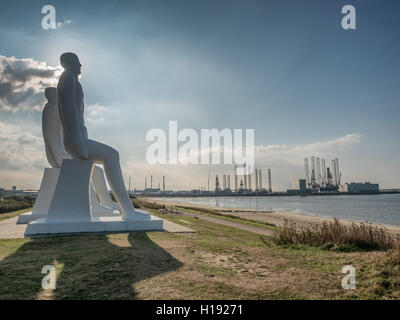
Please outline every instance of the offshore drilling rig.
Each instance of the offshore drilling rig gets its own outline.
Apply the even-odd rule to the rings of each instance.
[[[312,192],[327,192],[338,191],[340,185],[341,177],[341,173],[339,170],[339,162],[337,157],[331,163],[331,167],[326,167],[325,159],[318,157],[313,156],[310,158],[311,162],[311,176],[309,169],[309,159],[304,157],[305,177],[308,189],[312,190]]]

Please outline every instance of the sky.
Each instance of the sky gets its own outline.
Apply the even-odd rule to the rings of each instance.
[[[203,128],[255,129],[255,167],[263,170],[272,169],[273,190],[293,189],[304,175],[303,159],[313,155],[325,158],[328,163],[338,157],[343,182],[373,181],[380,184],[381,188],[400,188],[400,174],[398,168],[400,123],[400,87],[399,2],[371,0],[334,1],[330,0],[222,1],[167,0],[159,1],[13,1],[3,2],[0,20],[0,187],[38,188],[47,163],[41,131],[41,112],[45,104],[44,87],[56,85],[61,71],[59,57],[63,52],[72,51],[78,55],[82,64],[81,82],[85,93],[85,116],[90,138],[110,145],[118,150],[125,179],[132,178],[132,188],[144,188],[144,177],[152,174],[155,187],[165,174],[167,189],[188,189],[206,187],[210,169],[212,189],[216,174],[233,173],[233,165],[151,165],[146,160],[146,151],[151,143],[145,141],[147,132],[154,128],[168,129],[169,121],[177,120],[178,129],[191,128],[199,132]],[[41,27],[42,7],[49,3],[56,8],[57,29],[45,30]],[[345,30],[341,28],[342,8],[347,3],[356,8],[356,30]]]

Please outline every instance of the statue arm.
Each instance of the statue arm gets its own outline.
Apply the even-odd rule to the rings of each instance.
[[[45,145],[45,147],[46,157],[48,161],[52,168],[59,168],[62,166],[56,160],[51,150],[48,146],[49,145]]]
[[[61,168],[62,163],[62,159],[69,158],[64,149],[62,140],[61,123],[58,112],[57,107],[52,105],[46,104],[42,113],[42,131],[45,144],[45,149],[47,158],[50,164],[54,168]]]
[[[52,151],[51,144],[52,146],[52,134],[50,126],[51,116],[49,113],[50,112],[48,104],[46,104],[42,113],[42,132],[45,145],[45,151],[47,159],[52,168],[58,168],[60,167],[55,159],[55,157]]]
[[[84,121],[84,116],[82,111],[82,119],[84,134],[86,139],[88,139],[88,131]]]
[[[61,84],[58,89],[59,99],[59,110],[63,125],[64,135],[68,138],[64,139],[66,151],[74,157],[85,160],[88,159],[88,152],[85,144],[85,140],[80,129],[80,118],[78,114],[77,106],[75,105],[76,101],[75,97],[76,87],[75,79],[70,75],[64,75],[63,79],[60,79]]]

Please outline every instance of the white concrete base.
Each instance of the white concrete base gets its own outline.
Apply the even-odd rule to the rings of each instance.
[[[26,229],[28,224],[24,224],[16,225],[17,217],[12,218],[3,220],[0,221],[0,239],[9,239],[24,238]],[[190,229],[185,226],[163,219],[163,232],[180,233],[194,233],[195,231]],[[122,231],[120,232],[109,232],[112,233],[126,233],[126,231]],[[160,231],[159,229],[155,231]],[[107,232],[103,232],[104,234]],[[48,235],[51,236],[51,234]]]
[[[92,221],[82,222],[84,221],[70,222],[50,221],[46,218],[39,219],[29,223],[26,228],[24,236],[27,237],[35,235],[51,234],[74,233],[106,232],[142,231],[152,231],[157,230],[161,231],[164,230],[163,223],[163,219],[150,215],[149,219],[130,221],[122,220],[121,216],[115,217],[96,217],[92,218]]]
[[[27,224],[31,222],[42,218],[46,218],[47,216],[47,214],[41,215],[35,214],[37,215],[33,215],[32,212],[26,212],[28,213],[24,213],[18,216],[17,223],[18,224]]]
[[[31,222],[42,218],[46,218],[48,214],[44,214],[42,215],[36,214],[36,215],[31,212],[27,212],[22,214],[18,216],[17,223],[18,224],[27,224]],[[92,214],[96,217],[116,217],[120,216],[120,213],[116,210],[115,209],[112,213],[108,210],[102,211],[93,211],[92,209]]]
[[[93,160],[81,160],[63,159],[61,169],[53,196],[51,200],[46,221],[56,223],[63,223],[70,222],[75,223],[79,221],[83,223],[90,223],[93,218],[91,210],[89,195],[89,185],[91,177],[93,165]]]
[[[99,208],[93,209],[93,206],[92,209],[92,215],[95,217],[108,217],[119,216],[121,215],[119,211],[115,210],[110,210],[107,208],[103,210],[104,209],[97,209]]]
[[[56,168],[45,168],[39,192],[34,205],[32,212],[23,214],[18,217],[17,224],[24,224],[28,223],[37,219],[46,217],[48,213],[51,200],[53,196],[56,186],[60,172],[60,169]]]
[[[54,193],[61,169],[57,168],[45,168],[38,195],[37,196],[32,212],[33,216],[47,215],[49,209],[50,203]]]

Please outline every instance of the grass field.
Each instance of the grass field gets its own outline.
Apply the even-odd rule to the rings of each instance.
[[[195,234],[176,234],[160,232],[140,232],[120,234],[63,236],[0,240],[0,299],[400,299],[400,266],[387,264],[387,253],[383,251],[357,252],[335,252],[302,245],[277,246],[271,243],[268,238],[244,231],[185,216],[162,215],[167,219],[195,230]],[[42,267],[49,264],[56,266],[57,290],[45,290],[41,289]],[[341,273],[342,267],[349,264],[356,268],[357,290],[344,290],[341,286],[341,280],[345,275]]]
[[[28,212],[32,210],[32,208],[26,208],[28,209],[24,209],[16,211],[5,213],[1,213],[0,216],[0,221],[11,218],[15,217],[23,213]]]

